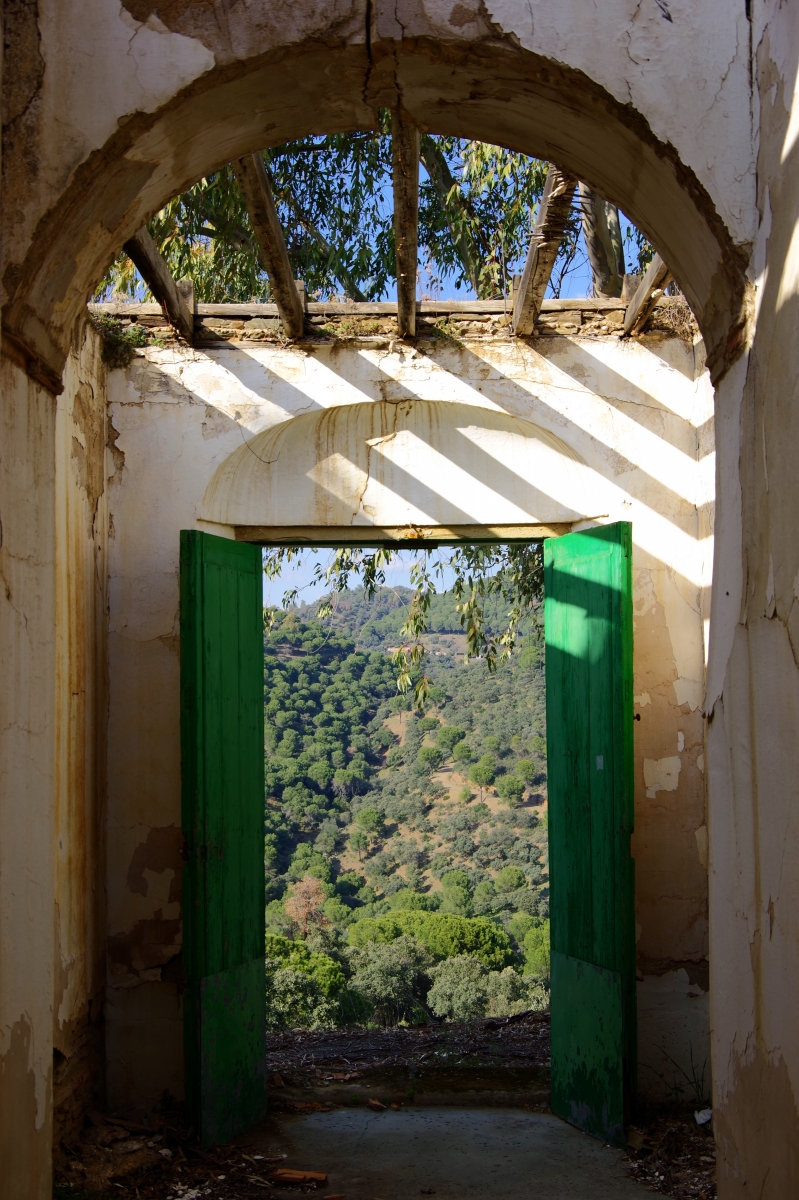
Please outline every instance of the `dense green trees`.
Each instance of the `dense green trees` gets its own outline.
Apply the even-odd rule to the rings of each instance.
[[[371,942],[391,942],[404,935],[411,935],[424,944],[438,961],[459,954],[469,954],[483,962],[486,967],[496,969],[510,965],[513,959],[513,951],[509,937],[503,929],[485,917],[473,919],[438,912],[396,911],[389,915],[359,920],[350,926],[348,935],[350,944],[360,948]]]
[[[378,639],[366,648],[347,608],[350,599],[361,623],[369,610],[356,593],[339,596],[338,628],[279,612],[265,638],[265,849],[268,929],[284,941],[270,941],[268,983],[272,1023],[321,1027],[352,1020],[426,1019],[436,1015],[428,999],[439,965],[464,956],[481,964],[485,973],[469,1012],[508,1012],[545,1003],[548,974],[546,826],[537,809],[518,801],[545,783],[542,647],[534,627],[506,665],[491,676],[482,661],[466,664],[447,649],[447,622],[439,611],[440,641],[431,676],[436,703],[422,715],[409,711],[407,699],[397,695],[394,670]],[[478,765],[488,768],[480,799],[457,781]],[[409,938],[430,961],[417,967],[409,993],[409,947]],[[326,989],[319,958],[322,954],[339,990]],[[465,1011],[463,999],[450,1001],[446,1012]],[[504,792],[507,808],[483,800]],[[300,940],[312,957],[286,949]],[[450,630],[460,626],[450,599]],[[451,799],[443,785],[456,771]]]

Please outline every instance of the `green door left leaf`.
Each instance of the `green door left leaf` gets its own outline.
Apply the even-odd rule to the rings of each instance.
[[[185,972],[184,1019],[186,1102],[203,1144],[223,1142],[259,1120],[266,1110],[265,1031],[263,806],[264,802],[262,581],[260,548],[195,531],[180,531],[182,816],[186,859],[183,888]]]

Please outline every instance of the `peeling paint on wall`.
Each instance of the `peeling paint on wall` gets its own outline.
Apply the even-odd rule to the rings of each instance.
[[[145,1028],[135,1017],[137,998],[162,987],[163,1034],[178,1020],[180,955],[177,892],[180,867],[179,666],[173,643],[178,615],[178,530],[197,526],[229,536],[232,527],[211,522],[202,500],[212,476],[238,461],[251,473],[236,520],[331,522],[336,504],[358,522],[402,523],[406,504],[437,504],[436,497],[463,495],[471,521],[493,518],[479,474],[501,496],[509,466],[535,496],[536,516],[547,521],[563,515],[553,504],[580,504],[573,516],[633,520],[635,598],[636,800],[637,915],[641,960],[650,976],[657,960],[661,976],[704,961],[707,953],[707,875],[698,858],[695,831],[705,823],[704,779],[696,764],[704,739],[701,711],[675,692],[680,677],[701,685],[705,667],[700,595],[707,584],[707,548],[701,539],[697,508],[707,500],[707,480],[697,456],[696,427],[712,421],[712,396],[706,374],[695,377],[694,348],[672,337],[627,344],[614,340],[541,337],[529,345],[499,338],[398,353],[342,344],[310,351],[256,343],[210,351],[149,348],[110,379],[110,419],[126,468],[110,482],[114,539],[111,552],[110,899],[110,965],[113,999],[109,1015],[115,1102],[133,1103],[131,1076],[115,1056],[148,1058],[147,1078],[157,1079],[157,1060],[170,1052],[151,1038],[133,1047],[124,1040]],[[450,488],[446,435],[482,423],[501,438],[520,428],[538,429],[582,471],[579,498],[524,459],[526,441],[520,441],[518,462],[497,448],[460,464],[468,477]],[[396,470],[396,427],[376,428],[388,379],[402,397],[390,406],[393,422],[418,403],[415,430],[420,452],[402,457],[402,478],[380,493],[375,482],[390,454]],[[655,1004],[641,1028],[651,1044],[670,1038]],[[706,1007],[692,1005],[692,1042],[708,1041]],[[327,497],[301,515],[301,505],[314,486]],[[352,497],[348,490],[354,463],[361,463]],[[270,488],[282,507],[270,514]],[[261,453],[273,438],[281,453]],[[677,986],[672,1008],[687,1000]],[[301,434],[309,423],[325,437]],[[124,1019],[125,1038],[113,1024]],[[428,462],[430,441],[439,449]]]

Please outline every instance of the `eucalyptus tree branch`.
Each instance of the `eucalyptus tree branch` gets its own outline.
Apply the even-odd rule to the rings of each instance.
[[[274,194],[290,208],[297,222],[317,243],[329,258],[331,269],[333,273],[339,280],[349,298],[358,302],[364,302],[366,298],[353,279],[350,273],[340,261],[338,253],[330,245],[319,230],[305,215],[288,188],[282,189],[278,188],[268,169],[267,172]]]
[[[413,691],[417,707],[423,707],[431,682],[423,671],[426,650],[422,639],[429,627],[430,605],[447,573],[454,576],[450,589],[467,643],[466,658],[482,657],[491,673],[510,656],[516,643],[520,621],[539,608],[543,595],[543,556],[541,543],[501,545],[456,546],[447,553],[439,550],[419,550],[411,566],[412,601],[400,633],[404,643],[392,655],[399,693]],[[400,558],[403,552],[385,547],[372,550],[357,547],[337,549],[326,568],[317,562],[314,569],[316,580],[332,589],[328,596],[318,607],[317,618],[324,619],[334,612],[333,594],[349,589],[352,579],[362,585],[369,600],[385,582],[385,568]],[[277,547],[265,551],[264,572],[270,580],[279,576],[282,564],[303,556],[302,549]],[[494,596],[509,604],[502,630],[492,631],[486,626],[485,605]],[[283,598],[284,607],[296,602],[297,589],[290,589]]]
[[[470,228],[470,209],[461,189],[451,172],[446,158],[437,141],[426,133],[421,139],[420,157],[434,186],[439,202],[447,220],[455,248],[463,267],[464,272],[476,294],[480,294],[480,255]]]

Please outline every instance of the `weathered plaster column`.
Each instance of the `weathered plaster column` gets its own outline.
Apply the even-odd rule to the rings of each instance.
[[[51,1193],[54,911],[54,794],[53,787],[55,663],[55,398],[5,358],[0,365],[0,1114],[0,1190],[11,1200],[49,1200]]]
[[[80,1130],[85,1110],[98,1107],[104,1099],[103,1010],[105,987],[105,863],[104,859],[107,599],[106,396],[100,337],[85,323],[77,335],[65,369],[64,390],[57,400],[56,437],[56,672],[54,799],[55,838],[55,971],[53,987],[54,1063],[53,1094],[55,1144]]]
[[[799,1194],[799,714],[799,343],[799,100],[795,97],[799,58],[799,17],[794,6],[755,4],[759,25],[754,29],[755,69],[760,115],[758,176],[760,221],[751,268],[757,326],[748,359],[741,361],[717,388],[718,508],[708,705],[710,852],[711,979],[715,1117],[721,1200],[781,1200]]]

